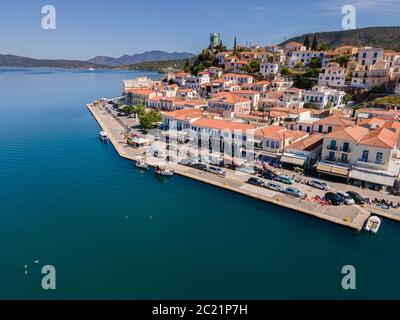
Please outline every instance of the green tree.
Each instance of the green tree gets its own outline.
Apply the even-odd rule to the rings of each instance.
[[[303,45],[306,46],[307,50],[311,49],[310,48],[310,44],[311,46],[310,41],[310,40],[308,36],[307,35],[304,41]]]
[[[145,130],[146,131],[153,129],[157,127],[157,123],[162,121],[162,115],[160,111],[151,109],[153,110],[151,110],[147,111],[139,116],[139,121],[141,125]]]
[[[246,71],[248,73],[258,73],[260,69],[261,60],[259,59],[255,59],[250,62],[250,64],[245,66],[244,71]]]
[[[320,70],[319,68],[312,68],[308,69],[306,73],[305,72],[304,77],[313,78],[317,78],[319,76]]]
[[[137,116],[141,117],[140,116],[146,113],[146,109],[145,105],[141,104],[139,104],[134,107],[134,111],[133,114],[134,112]]]
[[[284,75],[291,75],[291,71],[290,68],[286,67],[284,67],[281,72],[283,76]]]
[[[311,109],[318,110],[318,108],[315,104],[308,102],[306,102],[303,107],[307,109]]]
[[[319,58],[315,57],[314,56],[311,60],[310,65],[311,68],[321,68],[322,66],[322,64]]]
[[[330,100],[325,107],[325,108],[323,109],[328,110],[332,109],[334,105],[333,104]]]
[[[188,59],[186,59],[184,67],[184,71],[186,72],[190,72],[192,67],[190,63],[190,60]]]
[[[339,64],[342,68],[343,67],[350,61],[350,56],[348,55],[342,55],[338,57],[335,60],[335,62]]]
[[[299,77],[296,78],[294,82],[294,86],[300,89],[301,89],[309,90],[316,85],[316,81],[308,78],[299,76]]]
[[[312,43],[311,49],[314,51],[317,51],[318,49],[318,41],[317,34],[315,34],[313,38]]]

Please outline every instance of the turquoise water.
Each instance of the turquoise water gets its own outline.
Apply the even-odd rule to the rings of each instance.
[[[110,71],[93,72],[45,69],[15,69],[0,69],[0,299],[107,299],[196,299],[357,298],[400,298],[400,224],[385,220],[379,235],[373,237],[353,231],[180,177],[161,181],[151,173],[139,173],[130,162],[119,158],[111,145],[103,145],[98,140],[99,127],[84,105],[95,98],[120,95],[123,79],[142,74]],[[357,291],[347,292],[341,289],[341,270],[344,265],[354,265],[357,270]],[[54,265],[57,271],[57,290],[49,292],[41,290],[42,265]]]

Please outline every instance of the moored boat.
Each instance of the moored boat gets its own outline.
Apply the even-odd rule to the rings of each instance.
[[[368,232],[375,234],[377,234],[380,228],[382,222],[380,218],[376,216],[373,216],[369,218],[366,224],[365,229]]]
[[[143,170],[147,170],[149,167],[149,165],[145,162],[144,158],[140,157],[139,156],[136,160],[136,167]]]
[[[104,131],[101,131],[99,136],[100,140],[104,142],[108,142],[109,140],[108,134]]]
[[[161,176],[165,176],[169,177],[174,175],[174,171],[164,166],[162,166],[158,165],[155,170],[156,174],[157,174]]]

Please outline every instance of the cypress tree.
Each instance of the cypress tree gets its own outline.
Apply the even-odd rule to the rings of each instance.
[[[308,36],[306,36],[306,37],[303,44],[304,44],[304,47],[305,45],[308,51],[310,48],[310,40]]]
[[[317,51],[318,49],[318,43],[317,34],[315,34],[313,38],[312,45],[312,50]]]

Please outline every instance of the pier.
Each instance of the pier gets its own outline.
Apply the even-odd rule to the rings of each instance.
[[[228,170],[225,178],[178,164],[170,164],[169,167],[174,170],[177,175],[196,180],[223,189],[275,205],[289,209],[295,212],[302,213],[329,222],[356,230],[361,231],[365,223],[370,217],[372,212],[368,207],[364,208],[357,206],[348,206],[340,208],[331,206],[323,206],[319,204],[295,198],[282,194],[247,184],[248,175]],[[134,162],[138,156],[143,156],[148,148],[136,149],[128,146],[125,135],[127,128],[123,122],[103,107],[88,104],[87,107],[102,129],[107,132],[110,140],[120,157]],[[160,162],[160,159],[149,157],[148,156],[146,162],[153,167]]]

